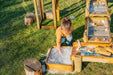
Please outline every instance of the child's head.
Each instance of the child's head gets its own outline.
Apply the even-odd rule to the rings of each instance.
[[[61,28],[63,32],[64,33],[68,33],[71,29],[72,22],[70,18],[64,18],[61,23]]]

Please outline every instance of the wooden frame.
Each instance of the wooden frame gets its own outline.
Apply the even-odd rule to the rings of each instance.
[[[108,14],[90,14],[90,8],[89,10],[90,2],[91,1],[98,1],[96,0],[86,0],[86,4],[85,15],[86,17],[91,16],[105,16],[110,17],[110,13],[108,9],[108,5],[107,7],[108,3],[108,0],[103,0],[105,3],[106,13]]]
[[[73,62],[75,61],[72,61],[72,65],[59,64],[49,63],[47,62],[49,57],[52,50],[52,48],[56,48],[56,46],[55,46],[51,47],[51,48],[47,58],[46,59],[46,68],[50,70],[57,71],[68,71],[73,72],[73,67],[74,63]],[[63,46],[63,48],[71,48],[73,47],[69,47]]]
[[[43,0],[33,0],[34,2],[35,14],[36,12],[37,25],[38,29],[45,28],[51,28],[56,29],[57,27],[57,21],[61,20],[60,19],[60,18],[59,15],[60,17],[59,12],[59,2],[58,4],[59,0],[52,0],[52,10],[53,16],[54,26],[41,26],[42,21],[45,19],[44,11]],[[40,9],[40,11],[37,10]],[[40,15],[39,16],[39,14],[40,14]]]
[[[110,26],[109,25],[107,29],[110,31],[108,31],[109,33],[109,42],[99,41],[92,41],[88,40],[88,33],[89,29],[88,31],[89,27],[88,29],[89,23],[89,21],[92,20],[92,21],[95,20],[105,20],[109,23],[107,24],[110,25],[110,23],[107,17],[88,17],[87,19],[86,17],[86,22],[84,35],[84,42],[95,43],[111,43],[112,42],[110,30]]]
[[[82,56],[82,62],[95,62],[108,63],[113,63],[113,57],[105,57],[91,56]],[[91,43],[93,44],[89,43],[83,43],[82,41],[81,45],[84,46],[111,46],[111,44],[95,44]],[[78,43],[76,42],[74,42],[73,45],[73,49],[71,57],[71,60],[74,60],[75,56],[78,56],[76,55],[75,54],[77,46],[78,48]]]

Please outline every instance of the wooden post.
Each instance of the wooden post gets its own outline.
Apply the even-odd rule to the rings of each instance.
[[[42,0],[37,0],[37,2],[36,2],[39,9],[38,9],[40,14],[40,18],[42,22],[42,10],[41,6],[42,8],[41,1]]]
[[[38,0],[37,3],[40,9],[40,10],[41,22],[44,18],[44,13],[43,4],[43,0]]]
[[[61,20],[60,19],[59,7],[59,0],[56,0],[56,9],[57,17],[57,21]]]
[[[40,23],[38,13],[39,15],[38,11],[37,4],[36,0],[33,0],[34,2],[35,14],[36,14],[37,24],[38,29],[40,29]]]
[[[24,69],[26,73],[26,75],[43,75],[43,72],[41,64],[38,60],[34,58],[29,58],[31,59],[26,59],[24,62]]]
[[[41,0],[41,5],[42,17],[43,21],[45,17],[44,16],[44,9],[43,0]]]
[[[56,9],[55,0],[52,0],[52,4],[53,14],[54,25],[55,29],[57,28],[57,24],[56,17],[56,12],[55,7]]]
[[[75,64],[75,72],[80,72],[82,68],[82,57],[80,56],[75,56],[74,62]]]

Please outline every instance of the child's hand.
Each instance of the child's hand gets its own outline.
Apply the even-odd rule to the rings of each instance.
[[[63,51],[59,50],[59,54],[62,54],[62,52]]]

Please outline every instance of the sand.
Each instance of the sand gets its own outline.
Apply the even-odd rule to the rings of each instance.
[[[70,65],[72,64],[72,61],[70,60],[70,56],[72,52],[72,49],[70,48],[61,48],[61,51],[64,53],[60,54],[59,53],[59,52],[57,48],[53,48],[49,57],[48,62],[49,63],[63,64]]]

